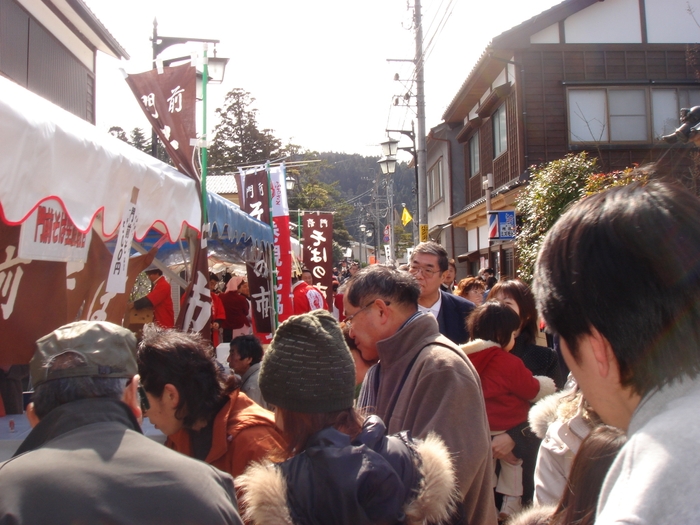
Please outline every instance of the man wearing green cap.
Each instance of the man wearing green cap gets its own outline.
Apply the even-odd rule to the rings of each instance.
[[[30,372],[35,389],[33,401],[27,408],[27,415],[33,429],[10,460],[0,465],[0,521],[20,524],[119,523],[145,524],[168,523],[241,523],[236,507],[232,477],[207,465],[178,454],[144,436],[138,423],[142,413],[135,356],[136,338],[129,330],[107,322],[80,321],[63,326],[39,340],[30,365]]]

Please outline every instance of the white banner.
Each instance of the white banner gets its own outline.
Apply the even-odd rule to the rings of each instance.
[[[111,293],[125,293],[128,270],[128,265],[131,249],[131,244],[138,221],[138,217],[136,213],[136,204],[139,190],[134,187],[132,191],[132,195],[131,200],[124,210],[115,247],[110,266],[106,288],[106,292]]]
[[[387,263],[391,260],[390,245],[386,245],[386,244],[382,246],[384,246],[385,256]]]
[[[54,199],[43,201],[22,224],[18,249],[18,256],[23,259],[68,262],[86,262],[92,231],[83,233],[77,229],[59,201]]]

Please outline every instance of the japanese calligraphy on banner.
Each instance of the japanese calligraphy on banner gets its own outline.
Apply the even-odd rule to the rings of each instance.
[[[106,291],[110,293],[124,293],[127,280],[128,268],[128,264],[131,251],[131,245],[138,220],[136,212],[136,203],[139,190],[133,187],[131,200],[124,210],[115,247],[112,258],[106,286]]]
[[[87,233],[80,232],[75,226],[59,201],[52,199],[41,203],[27,219],[22,223],[18,248],[18,257],[25,259],[52,261],[78,261],[85,262],[87,259],[92,230]]]
[[[304,265],[312,272],[314,285],[323,292],[329,306],[333,304],[333,291],[332,287],[333,273],[332,269],[333,259],[332,245],[333,233],[333,217],[331,213],[311,212],[303,212],[303,228],[302,232],[304,240],[303,259]]]
[[[256,334],[268,334],[272,332],[272,317],[274,313],[270,284],[270,268],[264,250],[257,250],[255,263],[247,265],[247,274],[251,300],[253,304],[253,317]],[[268,192],[268,177],[266,169],[247,171],[240,170],[239,197],[241,201],[241,207],[245,212],[263,222],[270,224],[270,214]]]
[[[193,163],[193,148],[189,140],[196,138],[196,68],[190,64],[163,68],[163,74],[155,70],[127,76],[126,80],[140,103],[143,110],[152,126],[178,170],[196,179],[198,175]]]
[[[277,274],[277,311],[279,323],[283,321],[293,314],[292,292],[291,287],[292,267],[291,242],[289,232],[289,211],[286,190],[286,171],[284,166],[270,168],[270,183],[272,202],[275,265]]]

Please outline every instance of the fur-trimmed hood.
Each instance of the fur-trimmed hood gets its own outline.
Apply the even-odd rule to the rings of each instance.
[[[545,397],[536,403],[529,411],[528,420],[531,428],[538,438],[543,439],[550,425],[558,420],[558,410],[563,398],[570,395],[571,391],[561,391]]]
[[[402,446],[413,449],[406,457],[417,471],[419,481],[415,497],[410,496],[410,491],[399,490],[400,494],[409,494],[405,501],[398,503],[406,518],[405,523],[409,525],[444,522],[454,510],[458,496],[456,479],[450,455],[441,438],[431,432],[424,441],[413,441],[404,433],[396,436],[384,437],[382,445],[375,449],[381,455],[390,453],[395,463],[397,457],[393,451]],[[290,508],[286,472],[298,473],[298,468],[289,470],[282,467],[297,457],[279,466],[267,461],[253,464],[246,470],[245,474],[236,478],[236,487],[241,490],[243,517],[247,522],[258,525],[268,525],[275,524],[294,525],[293,515],[312,514],[316,509]],[[336,480],[357,479],[358,485],[356,493],[360,495],[359,482],[369,479],[364,474],[330,469],[328,478],[314,487],[316,501],[327,490],[329,499],[337,499],[340,494],[330,492]],[[376,455],[369,453],[362,458],[362,464],[373,463],[369,468],[385,468],[385,464],[378,465]],[[337,507],[352,506],[360,504],[361,497],[352,497],[352,501],[335,501]],[[313,454],[313,461],[325,461],[325,457],[336,456],[340,450],[334,449],[328,456]],[[352,446],[347,449],[348,454],[357,454],[358,449],[354,441]],[[324,516],[313,515],[318,522],[324,523]],[[385,479],[401,483],[393,474]],[[304,505],[306,500],[295,500],[297,505]],[[295,467],[303,467],[308,463],[298,462]],[[292,487],[297,480],[289,480]],[[337,523],[337,518],[327,523]],[[359,513],[364,515],[363,508]]]
[[[496,347],[501,348],[499,344],[491,341],[479,339],[476,339],[459,346],[461,350],[467,355],[481,351],[489,348]]]
[[[545,505],[543,506],[537,506],[529,507],[512,516],[507,520],[506,525],[548,525],[553,514],[556,509],[554,506]]]

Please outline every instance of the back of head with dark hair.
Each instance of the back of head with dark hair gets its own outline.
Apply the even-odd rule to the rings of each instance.
[[[185,427],[190,428],[199,421],[203,420],[208,422],[215,414],[221,403],[223,392],[222,378],[210,352],[210,345],[198,334],[160,329],[154,326],[147,326],[137,352],[137,361],[141,382],[146,391],[156,397],[161,397],[166,384],[173,384],[177,389],[180,397],[175,416],[182,420]]]
[[[537,321],[537,312],[535,298],[529,286],[523,282],[517,279],[498,281],[490,291],[486,300],[496,300],[498,296],[502,296],[513,299],[518,305],[521,322],[521,334],[524,334],[526,342],[534,344],[536,339],[538,330]]]
[[[604,424],[593,429],[583,441],[575,457],[569,474],[567,486],[551,521],[551,525],[593,525],[599,496],[606,475],[617,455],[626,442],[626,434],[621,430]]]
[[[517,314],[509,307],[502,303],[495,301],[489,301],[474,309],[467,319],[466,323],[471,339],[480,339],[494,342],[503,347],[507,346],[511,339],[513,334],[520,325],[520,320]]]
[[[261,362],[263,355],[263,348],[258,338],[254,335],[241,335],[231,340],[230,344],[231,352],[234,348],[237,350],[238,354],[241,359],[252,358],[251,364],[255,364]]]
[[[652,182],[645,186],[639,183],[613,188],[580,201],[561,217],[547,235],[537,260],[534,287],[539,309],[550,328],[562,337],[573,357],[578,360],[578,339],[595,328],[610,343],[618,364],[621,384],[641,395],[683,376],[696,377],[700,371],[700,218],[700,201],[682,187],[670,183]]]
[[[449,266],[449,261],[448,254],[444,247],[434,241],[420,242],[414,249],[411,255],[410,262],[413,262],[415,254],[421,254],[434,255],[438,257],[438,266],[441,272],[445,272]]]
[[[368,299],[378,299],[415,308],[417,310],[418,300],[420,293],[420,288],[414,276],[409,273],[401,271],[383,265],[373,265],[358,272],[348,283],[345,293],[345,297],[352,306],[364,306]]]

